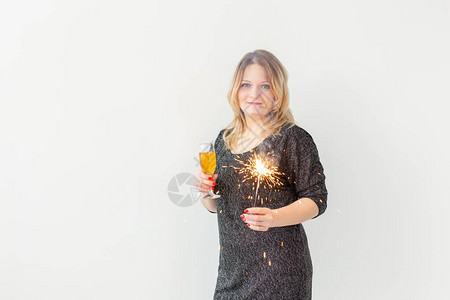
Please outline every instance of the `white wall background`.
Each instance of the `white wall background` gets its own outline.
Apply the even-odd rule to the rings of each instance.
[[[118,1],[19,1],[2,1],[0,7],[0,299],[212,299],[218,265],[218,236],[215,216],[205,211],[199,202],[189,207],[178,207],[167,198],[168,183],[177,173],[196,173],[197,144],[212,139],[232,118],[225,96],[236,64],[245,53],[262,47],[277,55],[290,72],[291,106],[298,124],[312,134],[319,149],[329,188],[329,208],[321,217],[305,223],[314,263],[314,296],[315,300],[449,299],[448,272],[450,266],[448,173],[449,167],[448,112],[450,72],[450,3],[444,0],[320,1]]]

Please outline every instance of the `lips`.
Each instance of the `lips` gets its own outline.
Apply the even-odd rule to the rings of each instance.
[[[253,105],[260,105],[263,103],[253,102],[247,102],[248,104]]]

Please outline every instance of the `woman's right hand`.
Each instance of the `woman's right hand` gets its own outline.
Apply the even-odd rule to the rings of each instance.
[[[214,190],[213,189],[216,184],[215,180],[216,181],[218,174],[210,175],[208,175],[199,170],[196,175],[196,187],[198,191],[204,195],[208,194],[210,190]]]

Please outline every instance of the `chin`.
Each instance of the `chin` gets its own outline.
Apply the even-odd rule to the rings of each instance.
[[[261,118],[265,118],[267,115],[267,113],[263,114],[265,113],[256,112],[252,112],[248,111],[250,112],[245,112],[245,115],[246,117],[259,118],[257,119]]]

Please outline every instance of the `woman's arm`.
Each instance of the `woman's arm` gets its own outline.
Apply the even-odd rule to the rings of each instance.
[[[311,136],[304,130],[297,126],[292,128],[288,133],[289,135],[284,146],[286,158],[287,171],[289,183],[297,195],[298,199],[292,203],[283,207],[277,209],[261,208],[250,208],[246,209],[241,217],[251,229],[265,231],[272,227],[278,227],[295,225],[317,217],[325,211],[327,206],[327,190],[325,184],[325,177],[317,148]]]
[[[202,198],[207,194],[203,194],[201,198],[201,201],[203,205],[208,211],[212,213],[216,213],[217,211],[216,203],[216,199],[206,199]]]
[[[317,204],[312,200],[308,198],[302,198],[288,205],[278,209],[273,209],[272,212],[273,219],[270,227],[279,227],[299,224],[311,219],[318,215],[319,211]]]
[[[319,209],[316,203],[312,200],[308,198],[302,198],[282,208],[272,209],[260,207],[247,208],[241,216],[242,219],[251,229],[259,231],[266,231],[271,227],[278,227],[294,225],[302,223],[315,217],[319,214]]]

